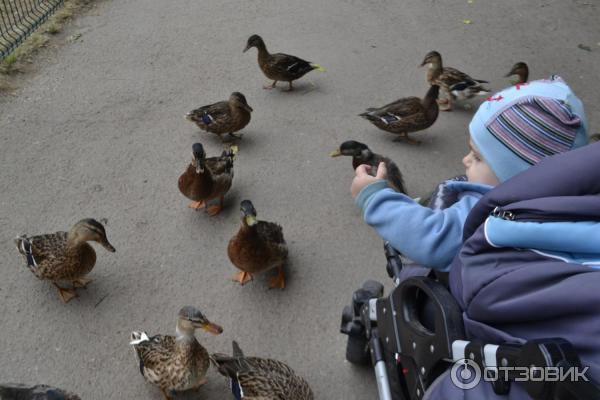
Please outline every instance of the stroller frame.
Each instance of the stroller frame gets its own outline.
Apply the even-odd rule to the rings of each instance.
[[[346,359],[353,364],[370,365],[374,367],[380,400],[420,400],[435,379],[448,369],[452,364],[462,360],[471,367],[476,366],[487,375],[496,394],[507,394],[513,381],[519,377],[519,370],[499,374],[497,368],[509,366],[527,368],[533,373],[547,367],[568,369],[572,367],[582,368],[581,362],[573,346],[567,340],[556,338],[531,340],[523,344],[489,344],[466,340],[461,310],[445,284],[438,278],[422,276],[411,277],[401,281],[402,262],[399,253],[386,242],[384,248],[387,260],[388,275],[394,280],[395,287],[388,296],[383,297],[383,284],[373,281],[366,281],[362,287],[354,292],[351,305],[344,308],[342,315],[341,332],[348,335]],[[600,387],[592,381],[584,380],[545,381],[538,379],[522,382],[528,394],[535,400],[574,400],[579,399],[600,400]]]

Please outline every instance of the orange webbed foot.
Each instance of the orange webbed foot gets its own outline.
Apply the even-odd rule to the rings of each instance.
[[[235,274],[232,278],[232,280],[238,282],[242,285],[244,285],[245,284],[253,279],[251,274],[243,271]]]
[[[206,204],[204,200],[190,203],[188,207],[193,209],[198,210],[202,209],[206,207]]]
[[[278,268],[278,275],[270,279],[270,284],[269,288],[272,289],[276,288],[279,289],[284,289],[286,285],[285,282],[285,278],[282,265]]]

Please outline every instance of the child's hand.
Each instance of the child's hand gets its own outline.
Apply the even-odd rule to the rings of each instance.
[[[376,176],[374,177],[368,174],[372,168],[371,166],[364,164],[357,167],[355,171],[355,176],[352,182],[351,187],[351,192],[352,198],[356,198],[356,197],[363,188],[371,183],[375,182],[379,180],[383,180],[387,178],[387,171],[385,163],[381,162],[378,167]]]

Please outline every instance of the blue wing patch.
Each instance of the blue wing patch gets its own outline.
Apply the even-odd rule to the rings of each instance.
[[[468,87],[473,86],[474,83],[472,82],[459,82],[451,87],[450,89],[451,93],[453,91],[463,91],[467,89]]]
[[[213,121],[214,123],[214,118],[209,114],[208,113],[204,113],[202,116],[202,120],[205,125],[210,125]]]
[[[31,243],[28,239],[24,238],[21,242],[21,247],[26,256],[28,266],[32,268],[37,268],[38,265],[33,256],[32,250]]]
[[[382,121],[386,124],[388,124],[396,122],[400,120],[401,119],[397,116],[392,114],[387,113],[389,114],[385,114],[380,117]]]
[[[231,379],[230,381],[230,385],[233,395],[236,400],[241,400],[243,397],[243,391],[239,383],[240,382],[235,379]]]

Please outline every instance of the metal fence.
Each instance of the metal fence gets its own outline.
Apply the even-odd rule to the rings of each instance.
[[[64,0],[0,0],[0,60],[7,56],[53,13],[58,7],[64,3]]]

